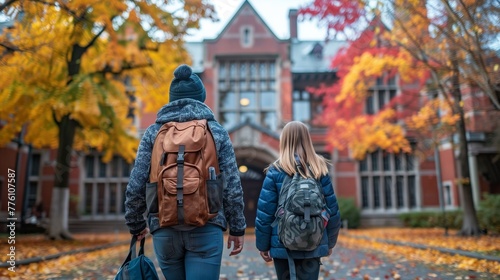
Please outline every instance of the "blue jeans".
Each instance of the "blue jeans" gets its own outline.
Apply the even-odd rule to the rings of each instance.
[[[218,226],[210,224],[204,226],[188,231],[178,231],[171,228],[161,228],[153,233],[153,238],[154,250],[161,270],[167,280],[195,280],[200,279],[217,280],[219,279],[223,249],[223,230]]]

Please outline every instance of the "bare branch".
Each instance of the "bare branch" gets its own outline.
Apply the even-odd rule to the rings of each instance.
[[[10,52],[10,53],[18,51],[22,51],[18,47],[5,44],[4,42],[0,42],[0,46],[5,48],[6,50],[6,52]]]
[[[106,29],[106,26],[103,26],[101,30],[95,35],[87,45],[83,47],[84,49],[85,50],[86,50],[94,44],[97,39],[101,36]]]
[[[88,75],[103,75],[108,73],[117,75],[122,73],[127,70],[132,70],[149,67],[152,66],[152,63],[148,63],[144,64],[132,65],[128,64],[120,68],[121,69],[117,71],[113,70],[111,66],[107,65],[102,69],[102,70],[91,73]]]
[[[154,47],[140,46],[139,50],[140,48],[140,50],[149,51],[157,52],[159,50],[159,46],[158,45]]]

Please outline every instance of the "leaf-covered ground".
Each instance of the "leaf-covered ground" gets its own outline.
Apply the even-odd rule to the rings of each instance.
[[[433,279],[500,279],[499,263],[440,253],[434,250],[423,250],[402,246],[390,245],[368,239],[354,238],[359,236],[415,243],[428,244],[432,246],[472,251],[484,253],[499,251],[500,237],[485,236],[474,238],[463,238],[455,236],[452,231],[448,237],[443,236],[443,231],[438,229],[385,229],[352,230],[341,232],[338,245],[330,257],[322,259],[322,265],[319,279],[361,279],[365,280],[406,279],[416,280]],[[16,273],[11,273],[5,268],[0,268],[0,280],[9,279],[112,279],[126,256],[128,249],[128,244],[91,252],[74,254],[29,265],[16,266]],[[113,242],[122,241],[126,242],[130,239],[127,233],[121,234],[85,234],[75,235],[76,241],[49,241],[40,236],[20,236],[16,238],[16,259],[20,260],[39,256],[46,256],[57,253],[102,245]],[[273,263],[265,263],[260,257],[255,247],[255,237],[250,230],[245,239],[245,247],[243,253],[237,256],[229,257],[225,247],[220,280],[238,279],[276,279]],[[146,244],[146,255],[155,260],[152,248],[152,243],[149,238]],[[0,240],[1,248],[8,248],[5,237]],[[1,253],[2,262],[6,262],[6,254]]]
[[[88,233],[90,234],[74,234],[75,240],[69,241],[60,240],[56,241],[47,240],[43,235],[28,235],[16,237],[16,243],[12,245],[7,243],[7,238],[1,238],[0,242],[1,248],[10,249],[10,246],[15,246],[15,254],[16,262],[27,259],[39,257],[45,257],[66,252],[95,247],[117,242],[126,242],[130,240],[130,236],[128,233],[96,234]],[[64,255],[56,259],[33,263],[26,265],[16,265],[14,273],[5,268],[0,268],[0,279],[52,279],[62,274],[66,271],[70,271],[74,268],[92,261],[98,258],[111,255],[115,252],[119,252],[121,256],[127,249],[129,245],[123,245],[96,251],[66,255]],[[2,252],[0,259],[2,263],[8,261],[10,257]],[[100,272],[102,268],[96,266],[96,272]],[[75,279],[93,279],[82,276],[83,277]]]
[[[495,261],[481,260],[464,256],[447,254],[431,249],[424,250],[403,246],[387,244],[382,242],[374,241],[382,239],[402,242],[419,244],[436,247],[474,252],[485,255],[498,256],[500,251],[500,236],[492,236],[462,237],[457,235],[455,231],[448,231],[447,237],[443,229],[413,229],[391,228],[375,229],[349,230],[347,234],[340,235],[339,241],[342,245],[351,248],[364,248],[381,252],[388,256],[410,260],[420,261],[427,264],[452,266],[459,269],[493,273],[500,275],[500,263]],[[362,237],[367,239],[353,238],[355,237]]]

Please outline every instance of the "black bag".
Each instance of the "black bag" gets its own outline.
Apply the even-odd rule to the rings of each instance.
[[[121,266],[114,279],[121,280],[160,280],[153,262],[149,258],[144,255],[145,236],[141,241],[139,252],[138,256],[136,256],[136,248],[137,236],[134,235],[131,241],[129,253],[123,264]]]

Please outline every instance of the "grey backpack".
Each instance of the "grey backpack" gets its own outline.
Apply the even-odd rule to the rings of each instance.
[[[278,207],[275,216],[276,218],[273,224],[278,226],[277,230],[279,239],[288,250],[312,251],[320,244],[325,227],[329,219],[321,184],[313,178],[303,178],[298,171],[301,166],[297,166],[297,171],[292,178],[287,176],[282,185],[279,196]]]

